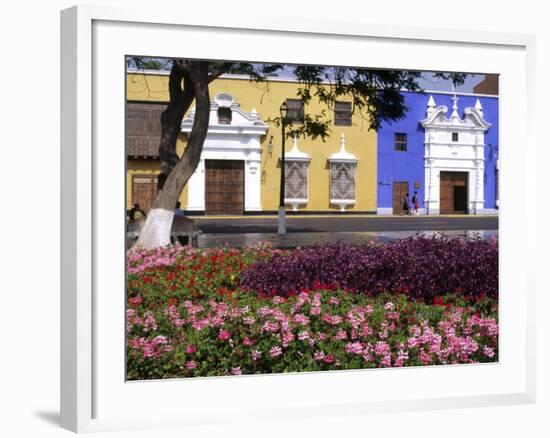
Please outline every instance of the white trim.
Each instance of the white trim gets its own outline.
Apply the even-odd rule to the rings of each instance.
[[[223,92],[216,95],[210,106],[210,122],[206,139],[204,143],[200,162],[188,183],[188,203],[185,210],[192,211],[206,211],[205,198],[206,194],[205,185],[205,160],[232,160],[244,162],[244,211],[253,212],[262,211],[261,200],[261,138],[268,131],[268,125],[260,120],[258,113],[253,109],[249,112],[243,110],[230,93]],[[232,115],[230,124],[219,124],[217,112],[222,94],[224,99],[223,106],[231,109]],[[182,120],[181,131],[187,134],[191,132],[195,114],[194,108],[186,119]]]
[[[303,205],[308,203],[308,198],[285,198],[285,205],[289,205],[291,206],[293,211],[298,211],[299,205]]]
[[[347,207],[348,207],[355,204],[355,199],[330,199],[330,203],[339,207],[341,212],[345,212]]]
[[[293,145],[292,149],[288,152],[285,151],[285,164],[291,162],[305,162],[306,164],[307,193],[307,198],[284,198],[285,205],[287,204],[292,206],[293,211],[298,211],[298,207],[301,205],[307,204],[309,200],[309,190],[310,186],[309,175],[309,163],[311,159],[308,154],[299,150],[298,145],[298,141],[296,136],[293,137]],[[281,163],[281,157],[279,157],[279,163]],[[286,170],[285,175],[286,177]],[[286,186],[285,189],[286,192]]]
[[[425,203],[428,214],[440,214],[440,173],[444,171],[468,173],[468,197],[467,206],[469,214],[478,214],[484,207],[484,163],[485,131],[492,125],[484,119],[481,104],[477,101],[475,107],[468,107],[464,109],[464,118],[459,117],[457,99],[456,94],[453,98],[452,116],[447,117],[448,107],[443,105],[437,107],[432,95],[427,102],[427,117],[419,123],[425,128],[424,156],[425,178]],[[457,143],[452,141],[452,134],[458,131],[462,132]]]

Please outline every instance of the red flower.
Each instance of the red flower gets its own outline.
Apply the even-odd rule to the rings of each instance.
[[[140,297],[133,297],[128,299],[129,305],[134,308],[136,307],[143,302],[143,299]]]
[[[433,304],[437,306],[445,306],[445,304],[442,296],[436,296],[434,297],[433,298]]]
[[[482,301],[486,298],[486,294],[483,292],[481,292],[478,297],[477,296],[476,302],[478,302],[478,303]]]

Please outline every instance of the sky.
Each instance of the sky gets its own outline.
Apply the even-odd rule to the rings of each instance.
[[[419,84],[423,89],[431,91],[452,91],[452,83],[449,81],[442,81],[438,79],[434,79],[432,73],[424,73],[423,79],[419,81]],[[476,74],[471,76],[468,76],[464,84],[455,88],[455,91],[461,92],[472,93],[473,91],[473,87],[484,79],[484,75]]]
[[[425,72],[422,79],[419,82],[420,87],[425,90],[434,91],[453,91],[453,86],[451,81],[438,79],[434,78],[432,72]],[[473,87],[484,79],[484,74],[476,74],[467,77],[464,84],[455,88],[455,91],[459,92],[472,93],[473,91]],[[286,68],[279,72],[277,76],[284,78],[292,78],[291,70]],[[161,62],[166,68],[170,68],[166,58],[146,58],[149,60],[153,60]]]

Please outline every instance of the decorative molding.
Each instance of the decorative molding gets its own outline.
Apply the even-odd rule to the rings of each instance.
[[[356,196],[356,190],[355,183],[357,158],[352,154],[346,151],[345,146],[345,136],[342,132],[340,139],[340,148],[339,152],[333,154],[328,158],[330,170],[330,203],[339,207],[343,213],[348,206],[355,204]]]
[[[235,160],[244,161],[244,176],[245,180],[244,207],[245,211],[261,211],[261,177],[260,166],[262,149],[260,141],[262,136],[267,133],[268,125],[261,121],[257,111],[253,108],[249,113],[243,110],[230,93],[218,93],[210,105],[210,122],[207,135],[203,147],[200,163],[188,183],[189,190],[187,211],[205,211],[205,179],[204,160]],[[232,115],[230,124],[219,124],[217,111],[219,107],[231,108]],[[194,120],[195,109],[192,109],[189,114],[182,122],[180,131],[190,134]]]
[[[308,203],[309,195],[309,163],[310,159],[309,155],[299,150],[297,137],[293,136],[293,147],[289,152],[285,152],[285,203],[292,206],[293,211],[298,211],[298,207]]]
[[[468,107],[464,109],[464,117],[459,116],[458,105],[459,98],[455,94],[452,99],[453,103],[451,115],[447,117],[448,109],[445,105],[437,106],[434,98],[431,94],[427,103],[426,118],[420,122],[425,129],[424,156],[425,162],[425,177],[426,185],[425,202],[428,214],[439,214],[440,208],[440,192],[439,177],[441,171],[468,172],[468,205],[470,214],[478,214],[483,210],[484,204],[483,183],[484,163],[485,133],[491,125],[484,119],[482,103],[477,99],[474,107]],[[459,141],[453,142],[453,134],[457,132]]]

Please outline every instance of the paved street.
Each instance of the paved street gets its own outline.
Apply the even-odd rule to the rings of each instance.
[[[268,217],[203,217],[195,218],[202,232],[198,240],[199,247],[210,247],[225,244],[238,247],[251,245],[263,241],[275,247],[289,248],[341,241],[345,242],[362,243],[369,241],[385,242],[395,239],[410,237],[417,234],[429,236],[442,233],[451,236],[481,237],[486,238],[498,235],[498,216],[421,216],[415,217],[385,216],[351,216],[287,216],[287,234],[283,236],[277,235],[277,218],[272,216]]]
[[[349,232],[430,231],[471,230],[498,230],[498,216],[383,216],[353,215],[345,216],[341,215],[335,216],[289,216],[287,218],[287,233]],[[255,233],[277,233],[277,218],[273,216],[265,217],[228,217],[220,216],[218,217],[195,217],[200,230],[204,233],[212,234]]]

